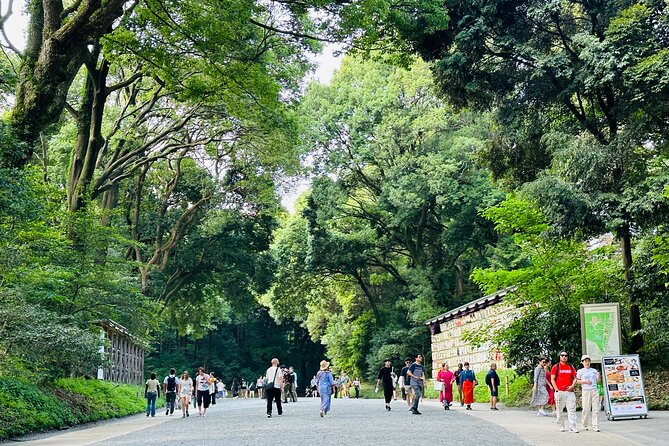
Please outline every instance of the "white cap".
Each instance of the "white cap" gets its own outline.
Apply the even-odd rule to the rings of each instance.
[[[585,354],[583,356],[582,354],[581,361],[584,361],[586,359],[591,359],[589,355]]]

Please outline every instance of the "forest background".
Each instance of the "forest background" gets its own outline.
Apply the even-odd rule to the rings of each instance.
[[[230,381],[235,377],[256,378],[274,356],[297,368],[303,386],[324,356],[339,370],[371,379],[386,357],[400,365],[405,355],[431,355],[427,319],[490,292],[512,285],[523,315],[502,332],[469,334],[472,343],[491,342],[503,349],[518,372],[528,371],[538,356],[580,351],[578,308],[581,303],[621,302],[625,351],[640,353],[648,368],[666,368],[669,343],[667,274],[669,267],[667,148],[669,117],[669,5],[664,1],[391,1],[107,0],[28,0],[27,48],[20,50],[5,40],[0,61],[0,92],[4,113],[0,125],[0,375],[44,382],[93,372],[99,364],[96,320],[113,319],[141,338],[149,350],[146,371],[192,370],[201,365]],[[303,81],[312,67],[310,56],[334,41],[349,53],[328,85]],[[291,214],[280,206],[281,192],[306,179],[312,184]],[[615,243],[593,249],[587,242],[610,232]],[[12,2],[2,2],[0,27],[12,13]]]

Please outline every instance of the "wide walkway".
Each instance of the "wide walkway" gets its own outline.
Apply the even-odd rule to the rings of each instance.
[[[525,410],[510,410],[490,411],[485,404],[476,404],[473,411],[464,411],[458,406],[447,413],[437,402],[427,401],[421,404],[422,416],[412,415],[401,401],[393,402],[393,411],[385,412],[382,400],[334,400],[332,414],[325,419],[318,417],[318,400],[304,398],[296,403],[287,404],[281,417],[266,418],[264,400],[226,400],[211,408],[206,418],[197,418],[196,413],[186,420],[176,415],[167,418],[162,411],[154,418],[135,416],[76,429],[66,432],[19,439],[21,444],[36,446],[74,446],[95,444],[99,446],[194,445],[230,444],[237,446],[278,444],[325,445],[437,444],[441,443],[487,445],[551,445],[574,442],[580,446],[613,444],[642,445],[666,444],[669,437],[669,416],[663,412],[651,414],[647,420],[633,420],[609,422],[604,419],[601,423],[602,432],[559,433],[553,418],[536,417],[533,412]]]

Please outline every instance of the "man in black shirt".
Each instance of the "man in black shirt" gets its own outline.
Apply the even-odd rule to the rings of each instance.
[[[379,372],[375,390],[378,392],[379,388],[379,384],[382,380],[385,400],[385,407],[387,411],[391,411],[390,403],[392,399],[393,394],[394,384],[392,379],[392,375],[391,360],[387,358],[384,362],[384,366]]]
[[[496,406],[498,397],[498,390],[500,383],[500,379],[496,371],[497,366],[493,362],[490,367],[491,367],[486,376],[485,381],[488,386],[490,390],[491,398],[490,400],[491,404],[491,410],[499,410]]]
[[[400,372],[400,381],[402,388],[402,399],[406,401],[410,409],[412,405],[411,391],[410,382],[410,378],[407,373],[410,365],[413,359],[407,357],[405,360],[405,367],[402,368]]]

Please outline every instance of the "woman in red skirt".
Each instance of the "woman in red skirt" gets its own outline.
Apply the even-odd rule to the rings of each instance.
[[[469,369],[469,363],[465,361],[464,365],[464,369],[461,374],[460,377],[464,398],[464,402],[467,410],[472,410],[471,405],[474,401],[474,386],[478,384],[475,375],[473,371]]]

